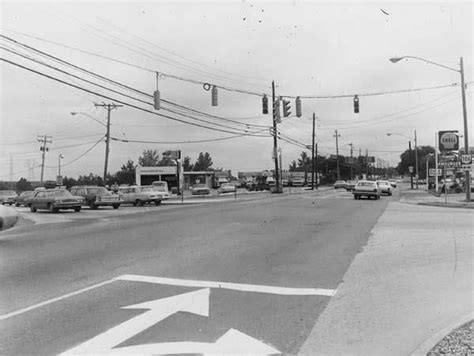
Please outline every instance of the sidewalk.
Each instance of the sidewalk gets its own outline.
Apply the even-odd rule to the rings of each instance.
[[[400,202],[391,202],[373,229],[367,245],[361,253],[356,256],[338,289],[336,296],[331,299],[300,351],[302,355],[425,355],[445,336],[452,330],[473,318],[474,303],[473,274],[474,252],[473,248],[474,230],[474,213],[471,209],[418,205],[419,204],[439,203],[438,198],[429,196],[427,192],[415,192],[402,193]],[[450,195],[447,200],[457,204]]]
[[[471,195],[471,202],[466,202],[466,194],[464,193],[446,194],[436,195],[432,193],[428,192],[426,188],[420,188],[421,189],[415,190],[405,189],[401,191],[400,196],[400,202],[410,203],[414,204],[425,205],[437,206],[441,207],[464,208],[469,208],[474,209],[474,191]]]

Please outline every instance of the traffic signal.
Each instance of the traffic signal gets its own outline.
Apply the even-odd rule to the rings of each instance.
[[[212,100],[210,101],[212,101],[211,105],[214,106],[218,106],[218,93],[216,85],[212,86],[211,96]]]
[[[359,99],[357,95],[355,95],[354,98],[354,113],[359,113]]]
[[[268,98],[264,93],[262,100],[262,110],[263,114],[268,114]]]
[[[280,100],[278,99],[276,99],[273,104],[273,117],[276,122],[279,123],[281,122],[280,115]]]
[[[301,101],[300,97],[297,97],[295,101],[296,112],[296,116],[299,117],[303,116],[302,115],[301,105]]]
[[[290,105],[290,101],[284,100],[283,101],[283,116],[286,117],[290,116],[291,114],[290,109],[291,109]]]
[[[154,93],[154,109],[156,110],[160,110],[160,94],[159,90],[156,90]]]

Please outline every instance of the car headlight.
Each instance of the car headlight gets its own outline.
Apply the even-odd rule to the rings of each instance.
[[[56,200],[56,203],[62,203],[62,200],[58,200],[60,199]]]

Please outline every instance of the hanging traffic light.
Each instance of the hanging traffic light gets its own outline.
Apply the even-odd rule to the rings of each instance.
[[[290,101],[284,100],[283,100],[283,116],[286,117],[290,116],[291,115],[290,108],[291,110]]]
[[[262,100],[262,110],[263,114],[268,114],[268,99],[266,95],[267,94],[264,94]]]
[[[273,117],[276,122],[279,123],[281,122],[280,115],[280,100],[278,99],[276,99],[273,104]]]
[[[156,110],[160,110],[160,94],[159,90],[156,90],[154,93],[154,109]]]
[[[355,95],[353,100],[354,102],[354,113],[359,113],[359,99],[357,95]]]
[[[214,85],[212,86],[211,97],[212,100],[211,105],[214,106],[218,106],[218,91],[216,86]]]
[[[296,115],[297,117],[301,117],[302,115],[301,105],[301,101],[300,97],[297,97],[295,101]]]

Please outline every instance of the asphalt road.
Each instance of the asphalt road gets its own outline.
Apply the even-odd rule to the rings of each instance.
[[[371,229],[390,201],[397,197],[384,197],[380,200],[354,200],[351,194],[341,190],[327,190],[293,195],[259,195],[254,198],[199,204],[136,208],[133,214],[114,215],[114,211],[95,215],[84,210],[80,218],[59,220],[52,223],[29,225],[0,233],[0,348],[1,355],[36,354],[56,354],[68,351],[100,353],[119,348],[123,352],[189,353],[212,352],[266,352],[297,353],[338,286],[355,255],[365,246]]]

